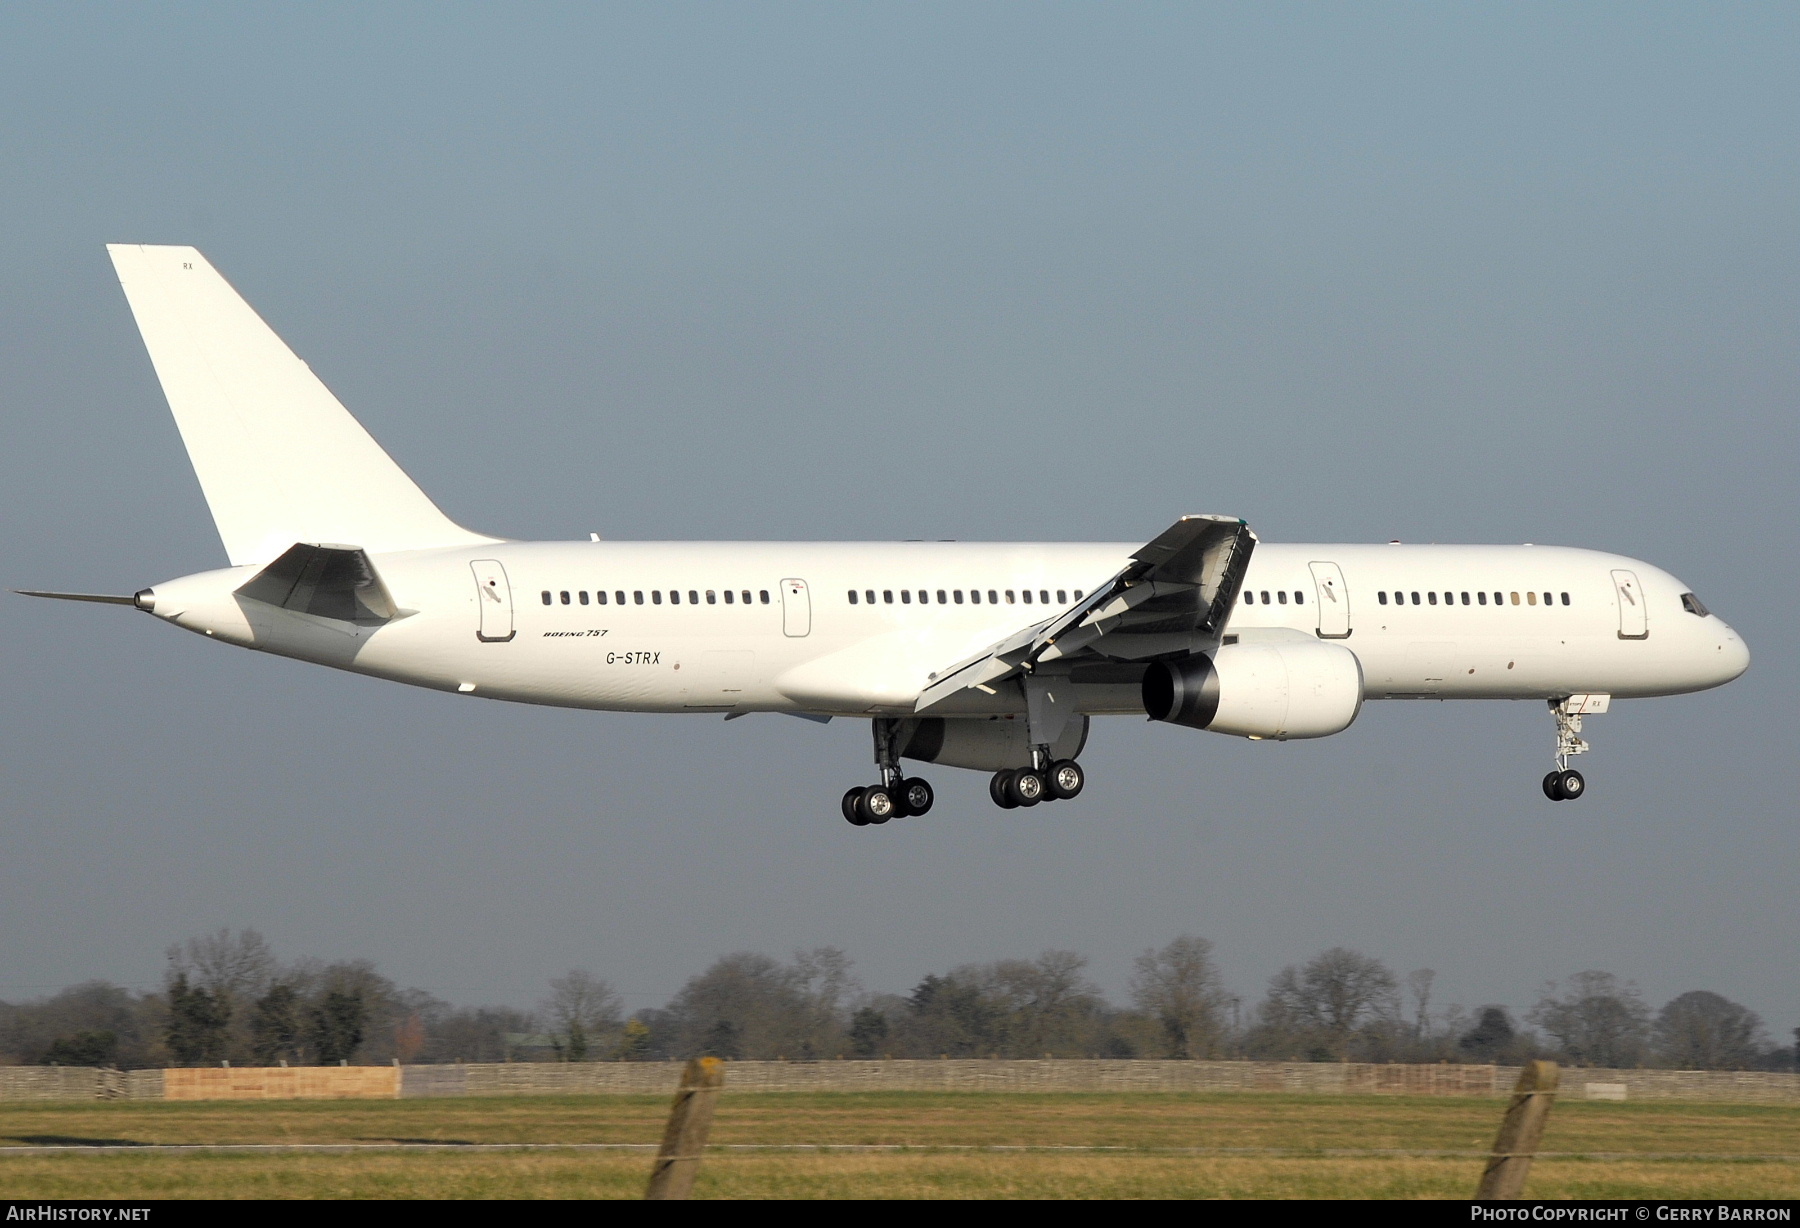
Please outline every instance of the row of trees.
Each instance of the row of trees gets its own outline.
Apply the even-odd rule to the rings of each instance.
[[[1378,959],[1336,947],[1275,974],[1260,1001],[1248,1005],[1225,990],[1208,941],[1187,934],[1136,959],[1128,1007],[1110,1004],[1086,973],[1085,957],[1048,950],[1035,959],[973,964],[926,976],[906,995],[865,992],[844,952],[831,947],[801,952],[786,962],[748,951],[727,955],[687,982],[665,1006],[625,1015],[620,997],[604,979],[579,969],[554,979],[536,1010],[455,1007],[421,990],[398,988],[366,961],[281,963],[256,931],[220,931],[170,948],[162,991],[144,994],[93,981],[36,1002],[0,1006],[0,1063],[128,1066],[368,1062],[651,1060],[709,1054],[730,1058],[939,1057],[1083,1057],[1253,1058],[1275,1060],[1515,1063],[1539,1055],[1588,1066],[1738,1069],[1795,1067],[1795,1049],[1775,1047],[1755,1013],[1713,992],[1688,991],[1653,1013],[1633,985],[1603,971],[1585,971],[1547,987],[1521,1019],[1501,1005],[1435,1007],[1430,969],[1398,976]]]

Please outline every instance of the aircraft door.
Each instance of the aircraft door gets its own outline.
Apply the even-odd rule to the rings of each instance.
[[[1618,634],[1620,639],[1644,639],[1648,637],[1647,610],[1640,584],[1634,572],[1627,570],[1615,570],[1611,573],[1614,584],[1620,622]]]
[[[477,588],[477,600],[479,612],[478,640],[482,642],[508,642],[514,638],[513,613],[510,586],[502,564],[496,560],[478,560],[471,563]]]
[[[804,637],[810,634],[811,612],[808,588],[805,580],[789,578],[782,581],[782,597],[784,621],[784,634],[789,637]]]
[[[1314,561],[1308,564],[1315,582],[1318,622],[1317,633],[1320,638],[1329,639],[1349,638],[1352,631],[1347,587],[1339,565],[1333,562]]]

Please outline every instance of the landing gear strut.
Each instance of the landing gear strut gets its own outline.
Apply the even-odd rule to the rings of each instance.
[[[932,785],[920,778],[906,778],[898,764],[899,751],[912,731],[913,722],[890,718],[878,718],[873,721],[874,756],[881,778],[878,784],[851,788],[843,796],[841,807],[845,819],[855,826],[880,825],[894,818],[925,815],[932,807],[936,797]]]
[[[1575,695],[1562,699],[1550,699],[1549,706],[1558,728],[1555,757],[1556,769],[1543,777],[1542,788],[1545,796],[1554,801],[1574,800],[1585,794],[1585,779],[1581,773],[1569,766],[1570,759],[1589,750],[1589,745],[1581,736],[1584,715],[1604,713],[1609,705],[1610,695]]]

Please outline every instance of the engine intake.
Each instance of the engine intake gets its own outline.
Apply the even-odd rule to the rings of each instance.
[[[1297,641],[1292,643],[1228,644],[1209,654],[1197,654],[1180,660],[1152,662],[1145,674],[1141,690],[1145,711],[1152,719],[1230,735],[1280,740],[1324,737],[1344,730],[1356,719],[1363,697],[1363,678],[1358,657],[1343,645]]]

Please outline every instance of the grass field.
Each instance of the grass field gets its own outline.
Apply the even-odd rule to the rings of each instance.
[[[880,1093],[730,1094],[721,1099],[698,1197],[1469,1197],[1506,1102],[1488,1099],[1265,1095]],[[543,1097],[384,1101],[12,1103],[0,1106],[0,1147],[276,1144],[352,1146],[351,1152],[0,1152],[0,1194],[13,1198],[146,1197],[640,1197],[651,1159],[646,1150],[469,1151],[466,1145],[653,1145],[668,1111],[666,1097]],[[1800,1108],[1753,1105],[1571,1102],[1557,1106],[1527,1192],[1537,1197],[1800,1198]],[[899,1148],[876,1151],[736,1150],[798,1145]],[[393,1150],[395,1144],[450,1144],[442,1150]]]

